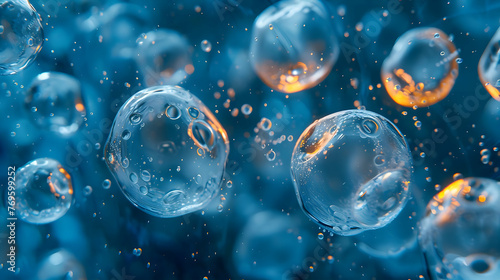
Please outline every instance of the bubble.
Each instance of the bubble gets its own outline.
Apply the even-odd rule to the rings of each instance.
[[[408,200],[412,165],[412,159],[404,138],[400,132],[389,120],[375,113],[364,110],[348,110],[335,113],[316,121],[307,128],[299,138],[293,152],[291,170],[297,196],[300,204],[307,216],[324,228],[341,235],[354,235],[366,230],[380,228],[391,222],[399,213]]]
[[[188,42],[183,36],[175,31],[164,29],[158,29],[141,35],[137,41],[137,63],[140,68],[143,75],[148,86],[161,85],[174,85],[184,80],[187,74],[185,66],[192,65],[191,52]]]
[[[228,182],[227,180],[226,187],[228,188],[232,188],[233,184],[233,183],[230,179]]]
[[[136,256],[140,256],[142,253],[142,249],[140,248],[134,248],[133,250],[133,254]]]
[[[111,185],[111,181],[109,179],[105,179],[102,184],[102,187],[105,189],[109,189]]]
[[[92,192],[93,190],[91,186],[86,186],[83,190],[84,197],[85,196],[89,196]]]
[[[104,149],[106,163],[118,182],[119,187],[130,202],[146,213],[160,217],[174,217],[202,209],[216,196],[221,183],[229,150],[227,134],[215,117],[197,97],[179,87],[167,86],[160,86],[145,89],[132,96],[122,107],[116,117]],[[135,125],[129,121],[131,115],[142,115],[141,126]],[[122,136],[124,130],[130,131],[130,136],[126,142]],[[127,164],[123,164],[123,159],[127,159]],[[197,113],[197,118],[192,117]]]
[[[224,205],[220,204],[217,206],[217,210],[219,213],[223,211],[223,206]]]
[[[43,31],[39,15],[28,1],[14,0],[2,1],[0,8],[0,75],[9,75],[14,74],[24,69],[34,61],[42,47],[44,39]]]
[[[324,238],[324,234],[322,233],[318,233],[318,238],[319,240],[323,240]]]
[[[84,267],[73,254],[68,251],[64,249],[58,249],[60,250],[53,251],[42,260],[36,273],[36,279],[43,280],[66,279],[87,279]]]
[[[272,149],[268,151],[265,156],[266,156],[267,160],[270,161],[274,161],[276,157],[276,154]]]
[[[274,89],[286,93],[291,93],[301,91],[316,86],[328,75],[336,61],[339,53],[339,45],[334,33],[334,29],[331,23],[327,8],[319,1],[284,0],[278,2],[264,10],[256,19],[253,25],[252,38],[250,49],[250,61],[257,74],[264,83]]]
[[[269,129],[272,127],[272,123],[269,119],[265,118],[262,118],[258,125],[258,127],[265,131],[271,130]]]
[[[426,255],[426,260],[431,275],[436,279],[459,279],[463,280],[492,279],[497,279],[500,272],[500,244],[495,241],[500,234],[500,185],[497,181],[485,178],[469,178],[456,180],[436,195],[428,204],[426,217],[420,222],[420,244]],[[441,275],[449,275],[442,278]]]
[[[479,77],[483,85],[493,98],[500,101],[500,83],[497,81],[500,81],[500,71],[498,71],[498,62],[500,58],[500,46],[498,42],[500,41],[500,29],[499,27],[486,47],[479,61],[478,66],[478,71]]]
[[[69,136],[75,133],[80,126],[86,113],[85,107],[82,101],[81,87],[79,81],[73,77],[63,73],[53,72],[45,72],[36,76],[27,90],[24,101],[24,107],[32,122],[37,126],[43,129],[52,131],[62,136]]]
[[[249,104],[244,104],[243,106],[242,104],[241,111],[242,113],[247,116],[251,114],[253,109],[252,106],[248,105]]]
[[[24,221],[33,224],[43,224],[50,223],[62,217],[68,211],[71,206],[73,195],[73,189],[70,175],[61,165],[58,161],[48,158],[40,158],[29,162],[25,165],[17,170],[16,175],[16,203],[15,205],[17,216]]]
[[[203,40],[202,42],[201,40],[201,48],[203,51],[208,53],[209,52],[212,50],[212,46],[211,42],[207,40]]]
[[[398,38],[389,56],[383,61],[381,72],[381,77],[387,91],[393,100],[397,103],[404,106],[409,107],[416,105],[420,107],[424,107],[432,105],[440,101],[446,97],[452,88],[458,75],[458,64],[455,59],[458,53],[453,43],[448,40],[448,36],[440,30],[435,28],[424,28],[422,27],[409,30]],[[408,40],[413,43],[407,44]],[[435,34],[439,35],[437,38]],[[445,53],[449,55],[444,56]]]

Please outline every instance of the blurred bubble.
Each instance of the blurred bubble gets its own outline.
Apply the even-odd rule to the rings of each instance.
[[[0,75],[8,75],[17,73],[28,66],[36,58],[42,47],[44,39],[43,31],[39,16],[33,7],[28,1],[22,0],[0,0]]]
[[[382,116],[366,110],[348,110],[332,114],[314,122],[302,134],[298,140],[293,153],[291,170],[297,196],[299,203],[308,217],[325,228],[341,235],[353,235],[366,230],[380,228],[391,222],[399,213],[407,201],[412,167],[412,159],[404,138],[398,129],[388,120]]]
[[[217,193],[222,179],[229,150],[229,144],[226,132],[215,117],[199,99],[180,87],[160,86],[145,89],[137,93],[128,100],[117,114],[105,147],[105,158],[108,166],[116,178],[123,193],[138,208],[151,215],[162,217],[175,217],[201,209],[208,204]]]
[[[500,52],[500,27],[494,35],[486,47],[479,61],[478,67],[478,71],[479,77],[483,85],[486,89],[495,99],[500,101],[500,70],[499,66]]]
[[[84,267],[82,265],[75,257],[73,254],[66,250],[62,249],[54,252],[47,256],[40,264],[37,275],[37,279],[42,280],[70,279],[79,280],[86,280],[87,278]]]
[[[73,77],[63,73],[51,72],[45,72],[35,77],[27,91],[24,101],[24,108],[31,117],[31,121],[40,128],[58,133],[59,135],[66,136],[72,135],[80,126],[86,113],[85,107],[82,101],[81,87],[79,81]]]
[[[212,46],[211,42],[207,40],[203,40],[202,42],[201,40],[201,49],[205,52],[210,52],[212,48]]]
[[[497,239],[500,234],[500,187],[499,183],[493,180],[484,178],[466,178],[457,180],[452,183],[435,196],[428,204],[426,217],[422,221],[420,225],[420,239],[422,248],[426,255],[426,260],[431,274],[434,279],[484,280],[496,280],[500,274],[500,244]]]
[[[164,29],[160,29],[146,33],[140,36],[138,40],[137,52],[138,54],[136,60],[144,76],[146,82],[149,86],[166,84],[170,85],[174,85],[182,81],[186,76],[188,71],[187,67],[192,64],[190,47],[188,42],[182,35],[175,31]]]
[[[73,190],[71,177],[58,161],[48,158],[41,158],[29,162],[16,171],[16,202],[15,207],[19,218],[29,223],[36,224],[44,224],[52,222],[63,216],[69,209],[71,205],[73,196]]]
[[[248,104],[244,104],[243,106],[242,104],[241,111],[242,113],[247,116],[251,114],[253,110],[252,106],[251,106]]]
[[[296,222],[291,217],[281,213],[265,211],[255,214],[251,217],[236,240],[233,256],[233,261],[238,271],[244,279],[287,279],[285,272],[296,265],[300,265],[305,257],[306,243],[300,243],[296,231],[298,230]]]
[[[111,181],[109,179],[105,179],[102,184],[103,188],[105,189],[109,189],[111,185]]]
[[[339,48],[327,9],[320,1],[312,0],[301,1],[297,0],[280,1],[264,10],[256,19],[253,26],[252,37],[250,48],[250,60],[256,72],[263,82],[270,87],[281,92],[290,93],[296,92],[316,86],[328,75],[337,59]]]
[[[446,97],[452,88],[458,75],[458,64],[456,60],[458,53],[454,45],[443,31],[435,28],[422,27],[409,30],[399,37],[389,55],[383,62],[381,72],[381,77],[387,91],[393,100],[402,106],[411,107],[415,106],[424,107],[432,105],[440,101]],[[436,38],[435,34],[439,34]]]

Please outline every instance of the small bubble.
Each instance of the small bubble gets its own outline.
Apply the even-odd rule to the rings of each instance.
[[[141,173],[141,179],[146,182],[149,182],[151,178],[151,175],[149,171],[147,170],[142,170]]]
[[[242,104],[241,110],[242,114],[247,115],[247,116],[251,114],[253,110],[252,106],[251,106],[248,104],[244,104],[243,106]]]
[[[105,189],[109,189],[111,185],[111,181],[109,179],[105,179],[102,184],[102,187]]]
[[[276,157],[276,154],[272,149],[266,153],[266,157],[268,161],[274,161]]]
[[[269,119],[265,118],[262,118],[258,126],[262,129],[262,130],[267,131],[272,127],[272,123]]]
[[[461,58],[456,58],[456,62],[459,64],[461,64],[463,61],[463,59]]]
[[[440,34],[439,33],[435,33],[434,36],[434,38],[439,38],[440,36]]]
[[[318,238],[319,240],[323,240],[324,238],[324,234],[322,233],[318,233]]]
[[[203,40],[202,42],[201,40],[201,48],[203,51],[208,53],[209,52],[212,50],[212,46],[211,42],[207,40]]]
[[[173,105],[169,105],[165,111],[166,116],[173,120],[176,120],[180,118],[181,114],[180,110],[175,106]]]
[[[223,210],[223,205],[221,204],[220,203],[217,207],[217,211],[220,212],[224,211]]]
[[[133,254],[136,256],[140,256],[142,253],[142,249],[140,248],[134,248],[133,250]]]
[[[148,188],[145,186],[141,186],[139,189],[140,193],[144,195],[147,195],[148,193]]]
[[[233,183],[230,179],[228,182],[227,180],[226,187],[228,188],[232,188],[233,184]]]
[[[91,186],[86,186],[83,190],[84,197],[85,196],[89,196],[92,192],[93,190]]]
[[[417,121],[414,123],[415,127],[420,128],[421,126],[421,121]]]
[[[142,118],[141,114],[135,113],[133,114],[131,114],[129,118],[131,123],[134,124],[139,124],[141,122]]]

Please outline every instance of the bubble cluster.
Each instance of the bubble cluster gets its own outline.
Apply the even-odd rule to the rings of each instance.
[[[4,0],[0,2],[0,75],[7,75],[14,74],[25,68],[36,58],[42,47],[44,39],[43,31],[39,16],[33,7],[28,1],[22,0]]]
[[[55,132],[63,136],[71,136],[80,126],[86,113],[85,107],[82,100],[81,86],[78,80],[73,77],[63,73],[53,72],[45,72],[36,76],[27,90],[24,102],[24,108],[30,116],[31,121],[37,126],[43,129]]]
[[[412,159],[404,138],[400,132],[389,120],[375,113],[363,110],[348,110],[332,114],[314,122],[302,133],[293,151],[291,171],[298,200],[306,215],[323,227],[341,235],[353,235],[366,230],[380,228],[391,222],[399,213],[407,201],[411,176]]]
[[[250,60],[257,74],[265,84],[274,89],[286,93],[293,93],[316,86],[328,75],[337,59],[339,48],[333,29],[327,9],[320,1],[312,0],[307,1],[295,0],[280,1],[264,10],[256,19],[253,26],[252,37],[250,48]]]
[[[52,222],[63,216],[69,209],[72,203],[73,191],[71,177],[58,161],[48,158],[40,158],[29,162],[16,171],[16,205],[15,205],[17,216],[21,219],[29,223],[36,224],[44,224]]]
[[[204,207],[216,196],[222,179],[229,150],[229,144],[226,132],[215,117],[199,99],[180,87],[160,86],[145,89],[135,94],[122,106],[115,119],[105,147],[105,161],[119,183],[119,187],[127,198],[141,210],[152,215],[162,217],[174,217],[195,211]]]
[[[470,178],[460,179],[453,182],[434,197],[428,204],[426,217],[420,223],[420,243],[426,255],[426,259],[430,272],[435,279],[480,280],[498,279],[500,272],[500,244],[497,239],[500,234],[500,185],[497,181],[485,178]]]
[[[137,41],[137,63],[141,70],[147,85],[151,86],[158,85],[174,85],[182,81],[187,75],[192,73],[189,68],[192,64],[190,47],[188,42],[182,35],[175,31],[164,29],[159,29],[141,35]]]
[[[500,61],[500,27],[494,35],[486,47],[479,61],[478,67],[478,71],[479,77],[483,85],[486,89],[495,99],[500,101],[500,69],[499,65]]]
[[[387,91],[393,100],[402,106],[411,107],[415,106],[422,107],[430,106],[444,99],[449,93],[453,86],[458,75],[458,64],[456,60],[458,53],[454,45],[443,31],[435,28],[422,27],[409,30],[399,37],[389,55],[383,62],[381,72],[381,77]]]

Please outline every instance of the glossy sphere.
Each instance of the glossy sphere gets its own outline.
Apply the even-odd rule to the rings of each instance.
[[[105,147],[105,158],[108,166],[114,175],[126,197],[138,208],[152,215],[162,217],[176,217],[203,208],[217,193],[222,179],[229,150],[227,134],[215,117],[199,99],[180,87],[160,86],[145,89],[135,94],[122,106],[115,119]]]
[[[71,136],[80,126],[86,113],[82,100],[81,87],[79,81],[73,77],[63,73],[51,72],[45,72],[37,76],[33,81],[27,91],[24,102],[24,106],[30,116],[33,123],[43,129],[52,131],[64,136]]]
[[[500,101],[500,35],[500,27],[494,35],[488,44],[481,57],[479,61],[478,67],[478,71],[479,77],[483,85],[491,95],[491,96]]]
[[[293,151],[291,171],[298,200],[306,215],[323,227],[341,235],[353,235],[369,229],[377,229],[390,223],[399,213],[407,201],[411,174],[412,159],[405,141],[401,133],[389,120],[375,113],[363,110],[348,110],[332,114],[314,122],[302,133]]]
[[[138,45],[137,50],[137,62],[144,76],[146,82],[149,86],[166,84],[169,85],[175,85],[185,78],[190,65],[192,66],[190,46],[185,38],[175,31],[163,29],[149,32],[140,36],[137,41]]]
[[[458,64],[456,60],[458,53],[454,45],[445,33],[438,29],[434,28],[415,28],[404,33],[396,42],[389,56],[384,60],[381,71],[381,77],[387,91],[393,100],[402,106],[411,107],[415,106],[424,107],[432,105],[440,101],[446,97],[452,88],[458,75]]]
[[[70,175],[61,165],[58,161],[48,158],[42,158],[31,161],[16,171],[16,209],[18,217],[27,222],[35,224],[44,224],[52,222],[63,216],[71,206],[73,194],[73,189]]]
[[[500,242],[498,238],[500,231],[500,184],[490,179],[482,178],[467,178],[455,181],[435,196],[427,206],[427,214],[421,223],[420,243],[426,255],[427,264],[434,279],[479,280],[489,280],[500,279]]]
[[[312,0],[287,0],[280,1],[264,10],[256,19],[253,26],[250,54],[250,61],[261,80],[273,89],[286,93],[296,92],[316,86],[328,75],[337,59],[339,48],[333,29],[327,9],[320,1]]]
[[[35,10],[27,0],[0,0],[0,75],[8,75],[17,73],[29,65],[36,57],[41,50],[44,38],[43,31],[39,16]]]

